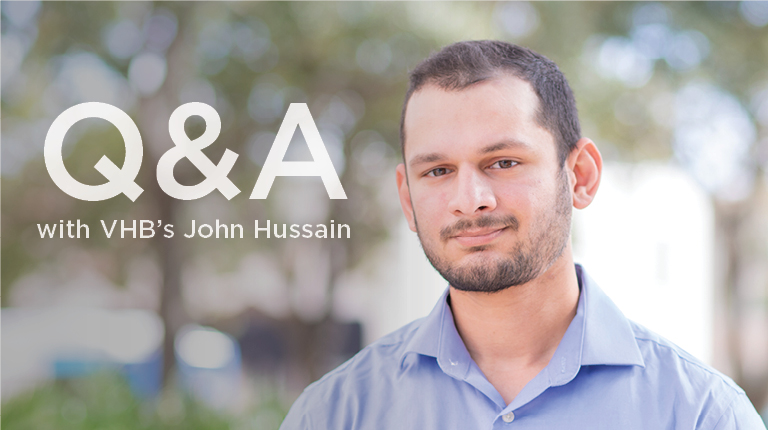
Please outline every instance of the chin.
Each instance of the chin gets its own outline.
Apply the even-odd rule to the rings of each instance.
[[[482,245],[484,246],[473,247],[473,249],[468,251],[464,256],[455,260],[453,266],[464,269],[472,269],[472,268],[484,266],[504,260],[504,256],[487,245]]]

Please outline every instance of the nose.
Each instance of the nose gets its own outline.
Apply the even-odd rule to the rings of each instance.
[[[449,204],[449,209],[453,214],[462,216],[471,216],[479,213],[483,213],[493,211],[496,207],[497,201],[488,177],[481,171],[475,168],[459,168],[457,173],[454,194]]]

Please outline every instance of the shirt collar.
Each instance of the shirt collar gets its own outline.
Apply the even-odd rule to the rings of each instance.
[[[588,365],[636,365],[644,367],[644,363],[629,321],[588,275],[578,263],[575,267],[581,291],[576,315],[569,326],[552,359],[544,371],[549,373],[550,384],[554,386],[564,384],[573,379],[581,366]],[[460,379],[465,377],[469,369],[471,358],[463,342],[456,329],[450,307],[447,303],[450,288],[446,288],[434,308],[407,342],[401,360],[410,352],[437,358],[438,364],[445,373]]]
[[[586,273],[586,271],[577,263],[576,268],[580,283],[583,287],[580,301],[586,297],[585,313],[586,317],[584,333],[583,350],[581,361],[581,365],[636,365],[644,367],[644,362],[633,331],[629,321],[612,301]]]
[[[408,342],[401,358],[401,363],[407,353],[412,352],[436,358],[439,365],[444,372],[459,379],[463,379],[468,372],[471,358],[455,326],[451,309],[448,302],[450,288],[446,288],[435,306]]]

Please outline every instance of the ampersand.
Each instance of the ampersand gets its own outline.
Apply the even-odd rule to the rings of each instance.
[[[201,150],[214,142],[220,133],[221,127],[221,120],[215,109],[207,104],[195,102],[179,106],[171,115],[169,122],[169,130],[171,138],[176,146],[168,151],[160,158],[157,168],[157,181],[162,190],[172,197],[183,200],[193,200],[206,196],[216,188],[229,200],[241,192],[227,176],[239,155],[227,149],[218,164],[214,164]],[[195,186],[187,186],[179,184],[173,176],[173,169],[176,163],[186,157],[207,178]],[[196,114],[203,118],[206,124],[206,128],[203,135],[193,140],[189,139],[184,130],[184,124],[187,118]]]

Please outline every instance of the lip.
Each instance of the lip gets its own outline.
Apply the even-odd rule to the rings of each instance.
[[[502,232],[508,227],[501,227],[503,228],[478,230],[470,231],[465,231],[453,237],[460,245],[467,247],[472,247],[485,245],[491,242],[503,233]]]

